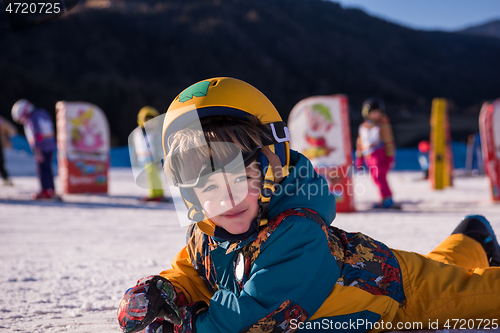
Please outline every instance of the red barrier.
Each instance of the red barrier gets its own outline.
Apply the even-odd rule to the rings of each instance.
[[[479,124],[481,141],[482,151],[486,172],[490,179],[491,191],[493,201],[500,201],[500,98],[490,103],[488,102],[484,103],[481,109],[479,119]]]

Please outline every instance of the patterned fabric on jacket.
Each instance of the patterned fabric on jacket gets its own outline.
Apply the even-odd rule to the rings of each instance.
[[[278,226],[289,216],[303,216],[315,221],[324,231],[329,243],[331,253],[335,258],[341,272],[341,277],[336,281],[339,285],[356,287],[375,295],[386,295],[401,303],[405,299],[402,282],[400,267],[394,254],[387,246],[360,233],[349,233],[332,226],[327,226],[318,214],[310,209],[300,208],[296,209],[289,209],[281,213],[274,218],[257,234],[244,241],[231,243],[226,252],[227,253],[241,249],[245,260],[245,275],[239,286],[240,291],[249,275],[252,264],[259,255],[261,247],[271,236]],[[193,266],[212,292],[219,289],[214,267],[209,252],[217,247],[217,242],[199,230],[195,224],[188,229],[188,250]]]

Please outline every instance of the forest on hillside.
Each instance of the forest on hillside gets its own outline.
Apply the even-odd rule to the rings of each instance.
[[[230,76],[245,80],[263,91],[274,103],[285,120],[293,106],[303,98],[315,95],[346,94],[350,101],[353,136],[361,119],[360,106],[364,98],[378,95],[386,100],[388,115],[393,119],[398,146],[414,145],[425,133],[433,97],[447,97],[450,101],[450,116],[455,137],[461,139],[477,129],[477,115],[483,101],[499,97],[500,77],[500,39],[463,33],[415,31],[371,16],[360,10],[343,8],[335,2],[316,0],[155,0],[142,1],[122,0],[113,2],[109,8],[90,8],[80,5],[64,16],[39,26],[15,34],[11,31],[7,20],[0,20],[0,74],[0,115],[8,116],[13,103],[22,97],[54,113],[55,103],[60,100],[83,100],[97,104],[108,116],[114,145],[126,145],[128,135],[136,125],[136,114],[143,105],[151,105],[163,112],[179,92],[191,84],[209,77]],[[453,120],[463,124],[454,128]]]

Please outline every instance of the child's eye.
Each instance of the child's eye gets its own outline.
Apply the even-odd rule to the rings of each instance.
[[[246,176],[241,176],[236,178],[236,182],[240,182],[245,181],[251,178],[251,177],[244,175]]]
[[[202,192],[207,192],[215,189],[218,187],[215,185],[209,185],[211,186],[207,186],[205,189],[204,188]]]

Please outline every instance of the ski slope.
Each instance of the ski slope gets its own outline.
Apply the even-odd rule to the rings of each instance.
[[[29,193],[39,188],[35,176],[13,176],[14,187],[0,187],[0,281],[3,287],[0,299],[0,332],[40,332],[105,333],[120,332],[116,317],[116,311],[123,293],[141,277],[158,273],[170,266],[170,262],[185,243],[185,228],[179,226],[172,203],[141,203],[136,199],[148,193],[134,184],[131,170],[115,168],[110,171],[109,195],[64,195],[64,202],[33,202],[28,200]],[[485,177],[456,177],[454,187],[439,191],[431,191],[428,182],[422,181],[420,172],[391,172],[389,178],[395,200],[403,203],[403,211],[365,211],[377,198],[376,188],[366,175],[360,174],[354,178],[358,195],[355,199],[358,212],[338,214],[333,224],[348,231],[360,231],[394,248],[426,253],[451,233],[464,215],[472,213],[481,213],[491,221],[494,229],[500,234],[500,205],[491,203],[488,182]],[[499,329],[484,332],[500,332]]]

